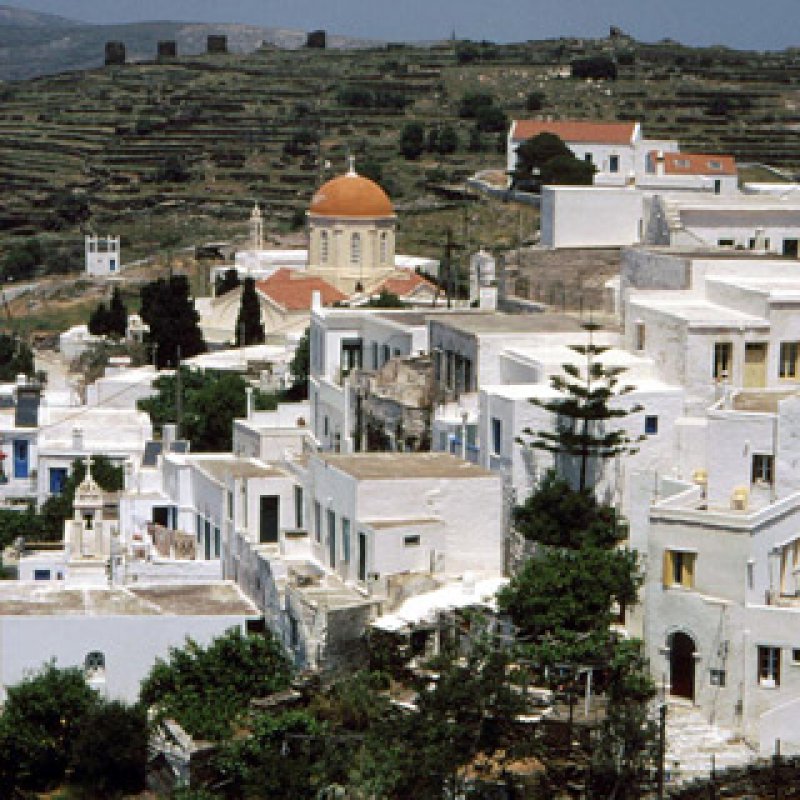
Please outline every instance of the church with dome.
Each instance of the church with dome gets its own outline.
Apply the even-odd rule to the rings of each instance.
[[[368,291],[387,278],[395,271],[395,243],[396,215],[391,200],[381,187],[373,181],[357,174],[352,156],[348,172],[325,183],[313,196],[307,215],[307,225],[309,241],[307,271],[319,276],[347,294]]]
[[[249,248],[236,252],[234,265],[218,265],[212,269],[211,282],[233,266],[241,278],[254,277],[263,321],[267,334],[288,334],[305,329],[313,298],[318,296],[323,305],[338,304],[362,305],[386,289],[410,305],[429,306],[435,303],[437,287],[417,272],[438,273],[438,260],[396,254],[397,215],[388,194],[375,182],[357,173],[354,157],[350,157],[347,172],[327,180],[314,194],[306,213],[307,249],[271,250],[264,247],[264,214],[256,204],[251,215]],[[196,303],[205,339],[212,345],[233,340],[242,289],[236,289],[220,297],[200,298]]]

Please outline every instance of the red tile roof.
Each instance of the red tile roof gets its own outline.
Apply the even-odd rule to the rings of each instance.
[[[415,272],[406,269],[406,275],[399,277],[395,276],[388,278],[375,288],[375,292],[378,293],[383,290],[385,290],[402,298],[410,294],[420,286],[427,286],[435,290],[437,286],[429,280]]]
[[[327,306],[337,302],[346,300],[347,296],[332,285],[321,278],[286,268],[281,268],[265,280],[257,282],[257,289],[287,310],[310,310],[312,301],[312,295],[313,291],[319,291],[323,305]]]
[[[600,122],[565,120],[555,121],[530,120],[515,120],[512,124],[512,141],[523,141],[545,132],[554,134],[567,143],[585,143],[616,144],[623,145],[632,143],[636,132],[637,122]]]
[[[693,154],[669,152],[664,154],[664,172],[668,175],[737,175],[737,170],[734,157],[727,155],[703,154]],[[653,150],[649,155],[650,164],[654,168],[658,152]]]

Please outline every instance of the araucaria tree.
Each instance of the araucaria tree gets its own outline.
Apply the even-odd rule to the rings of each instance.
[[[612,399],[633,391],[634,387],[620,384],[619,379],[625,368],[604,365],[600,357],[610,348],[595,343],[593,334],[600,327],[591,321],[583,326],[589,333],[587,345],[571,345],[571,349],[585,357],[582,367],[569,362],[562,365],[563,373],[551,377],[551,386],[559,392],[559,397],[547,400],[532,398],[532,403],[556,415],[557,421],[555,430],[532,431],[529,427],[523,430],[523,434],[530,438],[526,443],[532,448],[551,452],[562,459],[560,472],[566,478],[565,462],[578,462],[578,490],[591,489],[589,470],[592,465],[617,456],[637,452],[636,445],[643,437],[632,440],[623,429],[610,427],[610,423],[631,413],[641,411],[641,406],[635,405],[627,409],[612,405]]]
[[[259,344],[265,342],[265,332],[261,317],[260,306],[253,278],[247,277],[244,281],[240,307],[236,324],[236,346],[243,346]]]

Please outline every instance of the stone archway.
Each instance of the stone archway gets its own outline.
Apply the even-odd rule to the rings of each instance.
[[[681,631],[675,631],[669,638],[670,695],[677,697],[682,697],[694,702],[695,692],[695,657],[696,648],[695,643],[691,636]]]

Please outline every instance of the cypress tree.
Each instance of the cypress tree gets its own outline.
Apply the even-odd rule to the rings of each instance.
[[[265,339],[265,332],[261,317],[260,305],[255,287],[255,280],[251,277],[247,277],[244,281],[240,308],[236,324],[236,346],[244,346],[263,343]]]

